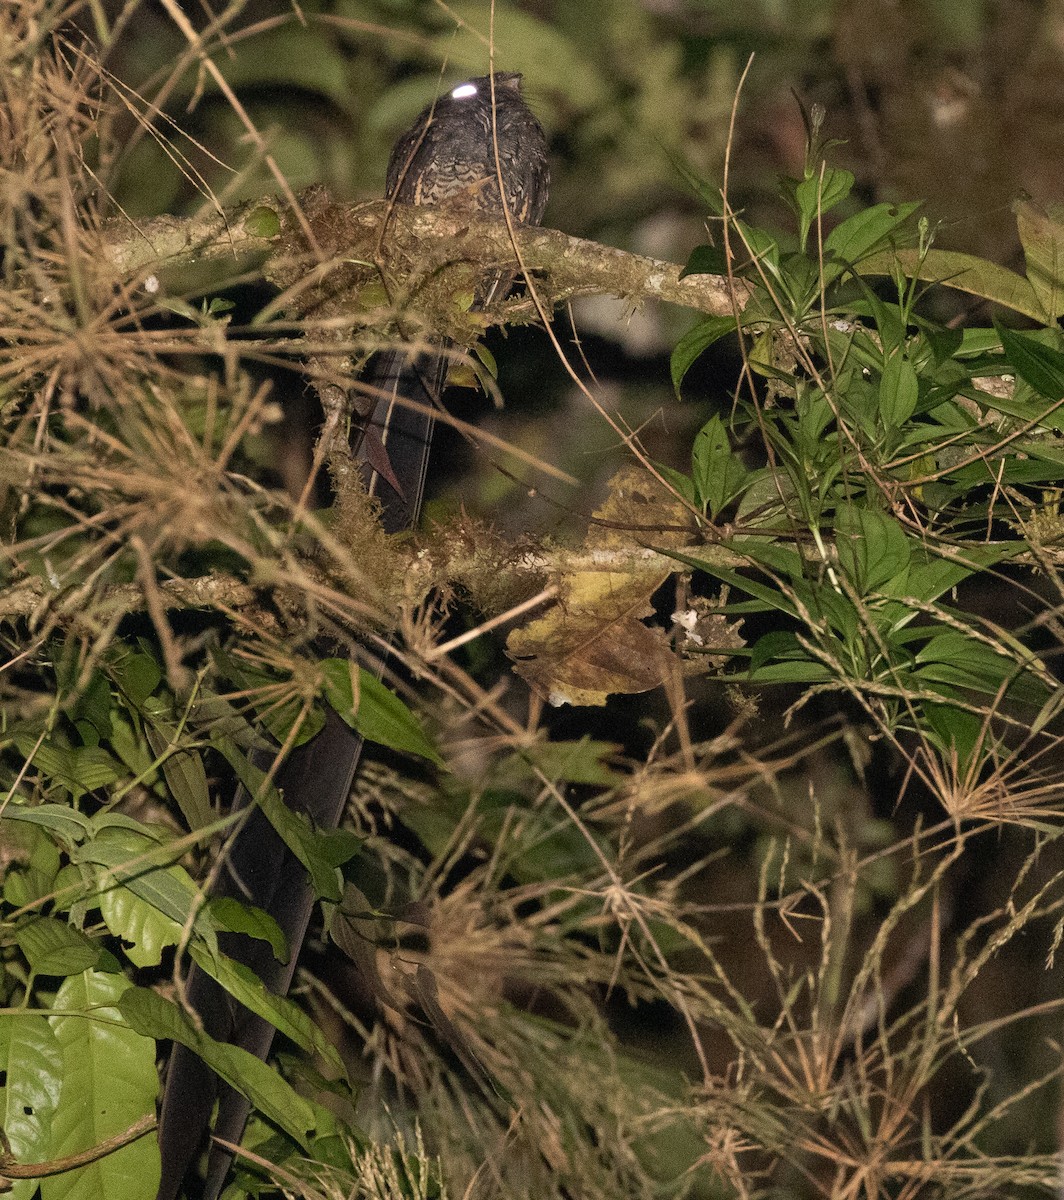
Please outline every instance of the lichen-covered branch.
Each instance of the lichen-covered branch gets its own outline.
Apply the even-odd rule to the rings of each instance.
[[[226,213],[211,213],[183,220],[167,216],[135,224],[116,220],[104,228],[101,259],[118,277],[214,275],[217,280],[256,271],[283,287],[325,278],[343,266],[394,268],[401,263],[438,266],[446,262],[465,262],[481,273],[516,256],[505,221],[479,218],[439,209],[375,202],[356,205],[333,203],[320,188],[301,194],[301,211],[317,242],[311,249],[296,217],[274,198],[244,205]],[[514,232],[523,258],[546,302],[553,305],[579,295],[612,294],[633,300],[654,299],[677,304],[711,315],[729,315],[746,294],[741,283],[734,295],[727,279],[709,274],[680,278],[682,267],[543,228],[517,227]]]

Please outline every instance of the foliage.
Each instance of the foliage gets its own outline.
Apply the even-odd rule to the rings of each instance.
[[[672,352],[672,383],[687,396],[705,357],[731,338],[740,349],[729,401],[693,433],[685,470],[657,462],[617,414],[600,411],[628,457],[580,545],[510,544],[461,521],[410,549],[376,536],[370,513],[278,485],[276,376],[315,367],[322,389],[403,327],[383,302],[338,323],[299,315],[298,287],[239,319],[246,297],[160,294],[154,274],[122,275],[100,252],[99,229],[149,132],[179,162],[150,105],[128,95],[84,43],[25,4],[4,19],[0,325],[2,714],[0,1094],[16,1200],[31,1200],[39,1180],[16,1167],[51,1162],[41,1197],[152,1197],[160,1170],[150,1121],[167,1044],[190,1046],[255,1106],[232,1197],[282,1190],[305,1196],[977,1196],[1050,1194],[1056,1185],[1046,1101],[1060,1060],[1030,1032],[1062,1005],[1051,971],[1017,995],[1016,964],[1052,963],[1064,928],[1058,646],[1063,338],[1058,326],[1064,223],[1024,201],[1016,209],[1025,273],[939,248],[916,203],[861,203],[813,115],[803,171],[780,188],[793,229],[764,228],[705,183],[714,244],[695,249],[686,270],[728,278],[733,311],[698,322]],[[235,901],[207,901],[205,888],[235,826],[227,806],[239,780],[310,872],[324,919],[290,998],[278,998],[218,947],[220,934],[239,930],[287,953],[269,917]],[[622,113],[609,111],[610,70],[576,48],[588,41],[631,73],[697,88],[662,38],[642,60],[617,48],[624,18],[649,31],[650,18],[604,2],[549,25],[511,7],[498,12],[498,45],[522,44],[530,79],[566,64],[581,138],[645,143],[656,119],[648,84]],[[262,762],[316,735],[331,708],[382,749],[363,769],[343,828],[323,832],[289,811]],[[194,962],[284,1037],[269,1065],[208,1037],[188,1015],[183,986]],[[342,100],[366,46],[344,53],[325,22],[308,26],[299,56],[264,55],[256,68]],[[420,702],[313,648],[320,634],[350,650],[389,635],[423,685]],[[537,596],[507,644],[535,698],[453,628]],[[931,280],[998,304],[999,323],[956,328]],[[381,94],[374,129],[421,100],[428,73]],[[215,76],[195,54],[169,80],[184,98]],[[435,62],[452,21],[437,13],[419,54]],[[484,61],[466,25],[448,52],[471,69]],[[545,719],[537,697],[585,701],[576,715]],[[978,888],[988,853],[1004,864],[995,892]],[[636,177],[603,189],[617,203],[647,182]],[[125,103],[140,113],[137,135],[119,138]],[[442,543],[479,551],[429,561]],[[343,462],[324,464],[341,494]],[[255,171],[277,168],[262,144]],[[474,29],[485,9],[459,6]]]

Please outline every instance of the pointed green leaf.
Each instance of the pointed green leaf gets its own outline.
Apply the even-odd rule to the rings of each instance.
[[[99,964],[101,947],[69,924],[52,917],[43,917],[21,924],[16,931],[16,941],[34,972],[41,975],[62,976],[76,975]]]
[[[879,391],[879,408],[885,429],[896,430],[912,416],[918,402],[919,386],[916,371],[900,349],[888,358],[882,374]]]
[[[999,326],[998,331],[1006,357],[1018,375],[1040,393],[1054,401],[1064,399],[1064,353],[1046,345],[1035,337]]]
[[[908,277],[941,284],[996,303],[1041,322],[1047,318],[1040,301],[1029,281],[1015,272],[975,256],[959,252],[931,250],[922,256],[919,251],[910,249],[877,253],[861,263],[861,275],[893,275],[899,268]]]
[[[683,379],[690,368],[703,352],[726,335],[737,330],[737,320],[731,316],[724,317],[714,316],[700,321],[680,339],[672,353],[670,363],[671,376],[674,388],[678,396]]]
[[[63,1076],[63,1061],[61,1048],[46,1017],[37,1014],[21,1013],[0,1018],[0,1081],[0,1126],[4,1131],[16,1163],[44,1162],[49,1159],[53,1115],[59,1103]],[[37,1190],[38,1180],[15,1180],[9,1200],[30,1200]]]
[[[860,211],[834,228],[825,240],[825,250],[847,264],[858,264],[861,259],[875,251],[883,248],[916,211],[920,207],[919,203],[888,204],[882,203]]]
[[[840,565],[861,595],[880,591],[889,586],[894,593],[904,588],[911,554],[909,540],[897,521],[881,511],[850,504],[839,505],[835,520],[836,549]]]
[[[1045,312],[1047,323],[1064,314],[1064,219],[1059,209],[1046,211],[1025,198],[1014,202],[1018,230],[1025,257],[1027,277]]]
[[[739,495],[748,476],[745,466],[732,452],[726,429],[720,417],[715,415],[702,428],[696,436],[692,451],[692,478],[695,484],[698,503],[708,509],[709,515],[715,518],[722,509]]]
[[[264,1019],[298,1046],[328,1062],[337,1076],[345,1075],[345,1067],[339,1054],[308,1014],[293,1001],[270,991],[258,976],[247,966],[222,954],[214,954],[200,946],[190,946],[190,954],[196,964],[245,1007]]]
[[[131,987],[120,996],[119,1011],[126,1022],[144,1038],[179,1042],[201,1057],[223,1080],[250,1100],[255,1107],[299,1143],[306,1151],[309,1147],[307,1134],[316,1128],[317,1120],[314,1108],[265,1063],[256,1056],[237,1047],[214,1040],[196,1028],[188,1016],[174,1004],[148,989]],[[100,1196],[111,1194],[101,1191]]]
[[[325,659],[321,665],[325,678],[325,694],[329,702],[342,719],[368,740],[402,751],[416,754],[442,766],[443,760],[410,709],[372,674],[355,666],[348,659]]]
[[[64,1157],[92,1148],[128,1129],[143,1117],[154,1114],[158,1085],[155,1042],[134,1031],[123,1017],[118,1006],[129,985],[122,976],[87,972],[66,979],[57,993],[50,1022],[62,1053],[62,1088],[51,1131],[50,1158]],[[154,1137],[143,1137],[84,1167],[41,1180],[41,1200],[141,1200],[154,1194],[160,1180],[159,1151]]]

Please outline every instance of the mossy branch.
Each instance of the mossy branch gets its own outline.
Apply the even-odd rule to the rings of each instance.
[[[272,198],[186,219],[164,216],[140,223],[113,221],[104,228],[101,260],[120,277],[142,276],[187,281],[192,275],[222,278],[257,273],[280,286],[292,287],[309,278],[321,280],[343,267],[386,271],[404,262],[410,267],[461,261],[481,274],[515,258],[510,232],[503,220],[477,218],[446,210],[376,202],[346,205],[331,201],[322,188],[312,188],[300,196],[302,214],[315,239],[310,245],[296,216]],[[550,306],[581,295],[612,294],[634,300],[657,299],[712,315],[730,315],[745,295],[745,284],[734,292],[727,279],[712,275],[681,276],[682,267],[543,228],[517,227],[515,233],[524,262],[535,275],[537,287]]]

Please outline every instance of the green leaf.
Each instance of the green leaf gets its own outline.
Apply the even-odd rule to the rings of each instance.
[[[726,335],[736,330],[737,322],[733,316],[723,317],[706,317],[681,338],[672,353],[670,363],[671,376],[674,388],[679,396],[681,383],[690,367],[705,350]]]
[[[785,661],[807,663],[813,662],[808,652],[800,643],[796,635],[788,631],[773,631],[758,638],[751,650],[749,672],[752,676],[769,664],[778,663]]]
[[[278,962],[288,962],[289,952],[286,937],[275,919],[262,909],[228,897],[214,897],[206,902],[211,919],[220,931],[238,933],[268,942]]]
[[[92,826],[91,818],[65,805],[46,803],[30,807],[12,803],[7,806],[0,821],[7,820],[27,822],[48,830],[68,847],[75,845],[91,832]]]
[[[122,1016],[119,1005],[130,984],[120,976],[89,972],[65,980],[57,993],[50,1022],[62,1054],[62,1087],[52,1126],[48,1158],[64,1157],[89,1149],[126,1130],[143,1117],[154,1114],[158,1083],[155,1042],[134,1031]],[[146,1136],[82,1168],[41,1180],[41,1200],[141,1200],[156,1193],[161,1173],[157,1140]]]
[[[693,480],[688,476],[661,463],[655,462],[654,467],[662,476],[668,484],[674,488],[678,495],[692,505],[696,505],[696,494]]]
[[[472,352],[485,369],[488,376],[491,380],[498,380],[498,367],[495,357],[487,345],[482,342],[476,342],[472,348]]]
[[[43,917],[20,924],[14,937],[32,969],[36,974],[52,976],[74,976],[99,964],[101,947],[82,933],[65,922],[51,917]]]
[[[752,263],[744,269],[757,275],[758,271],[755,263],[772,278],[779,278],[780,247],[778,239],[766,231],[739,221],[736,226],[742,237],[744,249],[751,255]]]
[[[336,903],[342,894],[337,869],[337,834],[327,834],[314,830],[307,818],[287,807],[276,787],[267,782],[267,775],[236,748],[231,739],[220,735],[212,738],[213,744],[232,766],[238,778],[282,839],[310,874],[316,896]],[[345,834],[348,839],[355,835]]]
[[[204,1060],[219,1077],[246,1097],[271,1121],[289,1134],[305,1150],[309,1149],[308,1133],[317,1127],[315,1109],[258,1057],[237,1047],[216,1041],[197,1029],[179,1007],[148,989],[131,987],[120,996],[119,1007],[120,1014],[138,1034],[150,1039],[176,1041],[186,1046]],[[99,1192],[98,1196],[111,1195],[107,1192]],[[143,1198],[144,1192],[138,1194],[138,1200]]]
[[[862,596],[892,586],[894,592],[905,585],[911,554],[909,540],[898,522],[879,510],[863,508],[853,504],[839,505],[835,521],[836,548],[840,566]]]
[[[820,212],[826,212],[835,207],[850,194],[855,182],[855,175],[846,169],[829,167],[824,170],[815,180],[818,186],[818,203]]]
[[[69,715],[78,728],[86,745],[96,745],[100,739],[109,736],[111,725],[111,690],[107,677],[98,669],[92,675],[87,686],[82,689],[69,711]],[[91,729],[92,733],[91,741],[87,735]]]
[[[54,840],[40,827],[31,823],[6,822],[0,817],[0,845],[4,846],[8,860],[7,868],[3,875],[3,898],[15,908],[28,907],[45,898],[50,901],[60,867],[60,854]]]
[[[146,653],[131,652],[121,656],[112,665],[111,670],[118,685],[135,708],[139,709],[147,698],[155,691],[162,679],[162,671],[154,657]]]
[[[399,751],[409,752],[425,758],[440,766],[445,765],[438,752],[409,708],[373,675],[346,659],[325,659],[321,664],[325,679],[325,693],[328,701],[342,719],[366,739]]]
[[[28,734],[18,733],[15,738],[15,744],[27,760],[32,759],[33,766],[49,782],[67,791],[75,801],[90,792],[106,788],[125,776],[119,762],[101,746],[72,747],[62,745],[57,738],[40,744]]]
[[[849,265],[857,264],[866,256],[883,247],[920,207],[919,203],[890,204],[884,203],[861,210],[834,228],[824,242],[825,252],[835,255],[841,261]]]
[[[708,509],[709,515],[715,518],[722,509],[740,494],[748,475],[744,464],[732,453],[726,429],[720,417],[715,415],[702,428],[696,436],[692,451],[692,476],[696,490],[697,502]]]
[[[75,863],[90,863],[105,868],[117,883],[126,888],[152,908],[183,928],[187,923],[199,893],[198,888],[186,870],[172,862],[185,851],[181,845],[161,844],[145,832],[121,827],[104,813],[97,820],[100,832],[70,856]],[[199,909],[192,927],[195,934],[213,944],[214,931],[205,912]],[[99,887],[110,886],[106,877]],[[162,937],[164,926],[155,931]]]
[[[937,703],[925,700],[921,706],[923,714],[934,735],[933,739],[949,760],[955,754],[961,768],[969,767],[977,753],[982,751],[985,756],[987,741],[986,724],[980,716],[947,703]]]
[[[585,737],[578,741],[538,742],[515,753],[511,758],[515,772],[514,783],[517,787],[527,776],[529,762],[550,780],[606,788],[618,786],[627,776],[602,760],[619,752],[616,745]],[[497,786],[508,779],[509,771],[505,763],[497,768],[494,778]]]
[[[202,947],[193,945],[189,949],[195,963],[245,1007],[267,1021],[286,1037],[307,1052],[318,1056],[330,1065],[337,1076],[343,1076],[347,1073],[340,1055],[308,1014],[293,1001],[270,991],[262,981],[249,967],[222,954],[214,954]]]
[[[63,1074],[62,1050],[46,1017],[29,1013],[15,1013],[0,1019],[0,1078],[5,1082],[0,1088],[0,1121],[15,1161],[25,1163],[45,1161],[49,1158],[51,1126],[61,1093]],[[15,1180],[9,1200],[30,1200],[37,1190],[38,1180]]]
[[[899,267],[907,277],[940,284],[996,303],[1043,323],[1046,317],[1041,303],[1028,280],[1014,272],[983,259],[959,252],[931,250],[922,255],[918,250],[899,250],[874,254],[861,263],[862,275],[893,275]]]
[[[925,603],[930,603],[972,575],[1023,552],[1027,543],[1015,542],[1010,544],[967,546],[954,557],[930,553],[922,549],[912,558],[907,585],[908,594]]]
[[[689,275],[704,274],[723,276],[728,273],[728,258],[723,248],[704,244],[695,247],[689,256],[685,265],[678,278],[682,279]]]
[[[123,941],[126,955],[136,967],[156,966],[161,962],[162,952],[165,948],[178,945],[182,934],[182,925],[146,902],[127,887],[110,887],[101,892],[98,899],[102,917],[110,932]]]
[[[1012,205],[1017,218],[1017,226],[1025,257],[1027,278],[1046,315],[1046,324],[1064,314],[1064,222],[1060,208],[1045,210],[1026,199],[1019,199]]]
[[[324,722],[324,714],[319,707],[308,707],[298,687],[286,686],[281,676],[254,668],[221,651],[215,651],[214,657],[222,673],[246,692],[262,723],[279,745],[290,741],[293,746],[303,745],[320,731]]]
[[[919,392],[918,378],[915,369],[899,349],[888,358],[881,377],[879,392],[879,408],[885,429],[893,430],[899,428],[912,416],[917,404]]]
[[[1046,345],[1035,337],[1013,331],[1004,327],[998,327],[998,331],[1006,357],[1018,375],[1044,396],[1054,401],[1064,399],[1064,354]]]
[[[849,195],[855,181],[854,174],[843,169],[829,167],[825,165],[822,170],[808,176],[794,186],[794,201],[799,219],[800,242],[804,251],[809,230],[820,215],[828,212]]]
[[[152,715],[150,704],[145,712],[145,736],[154,754],[162,761],[161,768],[168,787],[190,830],[197,831],[212,823],[216,815],[211,802],[206,772],[200,751],[190,749],[177,749],[178,728],[174,723],[161,716]]]
[[[1020,700],[1040,705],[1046,699],[1046,688],[1027,668],[1027,664],[1012,658],[959,631],[949,630],[932,637],[916,656],[915,674],[923,683],[941,683],[953,688],[963,688],[994,694],[1007,682],[1010,695]],[[1017,654],[1023,654],[1022,648],[1017,648]],[[1031,668],[1036,664],[1032,658]]]
[[[737,571],[720,566],[711,560],[661,547],[660,552],[667,555],[696,569],[701,570],[733,588],[756,598],[764,603],[766,609],[780,611],[792,616],[797,616],[793,603],[779,588],[741,574]],[[735,547],[741,553],[745,553],[748,546],[744,543]]]

